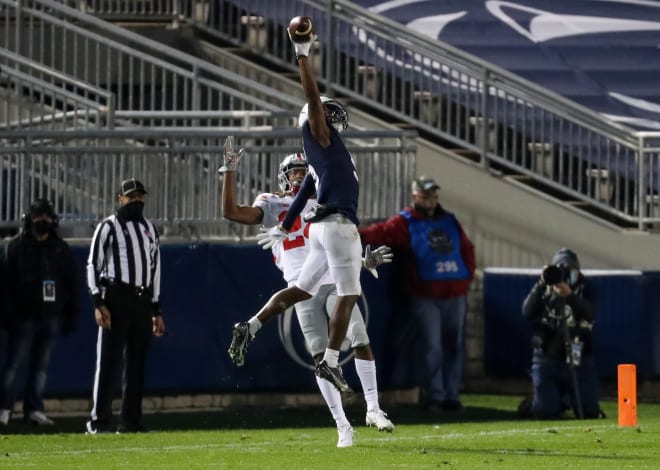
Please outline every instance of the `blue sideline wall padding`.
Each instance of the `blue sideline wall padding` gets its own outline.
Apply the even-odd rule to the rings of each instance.
[[[660,312],[656,293],[660,284],[660,274],[631,271],[618,271],[610,272],[585,270],[594,290],[596,309],[596,323],[594,329],[598,375],[602,379],[616,379],[617,364],[634,362],[637,366],[640,379],[647,379],[660,374],[660,349],[656,344],[659,333]],[[530,340],[531,329],[521,312],[522,303],[541,271],[497,269],[486,269],[484,277],[484,319],[485,323],[484,356],[485,371],[488,375],[525,377],[530,366],[531,352]]]
[[[531,329],[528,323],[522,319],[521,306],[525,297],[537,278],[531,275],[514,273],[506,274],[494,273],[486,270],[484,274],[484,367],[487,375],[507,377],[524,376],[529,368],[529,363],[531,356],[531,348],[530,343]]]
[[[284,283],[268,252],[255,245],[245,245],[200,243],[192,245],[162,245],[162,300],[168,331],[167,336],[153,339],[147,371],[146,384],[147,393],[206,392],[255,392],[282,391],[313,392],[317,390],[310,363],[295,316],[290,315],[267,323],[249,348],[246,365],[239,369],[232,365],[226,353],[232,325],[256,312]],[[618,362],[637,363],[640,380],[660,375],[660,319],[660,298],[656,294],[660,285],[660,273],[589,274],[596,291],[598,319],[596,325],[598,371],[601,379],[614,379]],[[411,387],[422,383],[417,327],[408,309],[396,260],[393,264],[380,267],[378,281],[363,271],[362,282],[364,294],[361,305],[368,318],[368,331],[378,362],[378,381],[382,390]],[[539,273],[501,273],[486,270],[484,281],[484,364],[487,375],[525,377],[531,353],[529,345],[530,330],[520,311],[522,302]],[[47,395],[88,396],[92,386],[97,331],[85,285],[85,263],[88,246],[74,246],[74,253],[79,279],[81,315],[76,332],[68,337],[59,339],[53,354],[47,386]],[[347,380],[357,390],[360,386],[351,360],[343,366]],[[0,366],[4,361],[5,333],[0,331]],[[287,350],[280,334],[288,328],[291,332]]]
[[[280,273],[274,265],[271,254],[254,245],[216,244],[201,243],[192,245],[163,245],[161,249],[162,261],[162,302],[168,333],[163,337],[153,339],[147,368],[146,385],[147,393],[199,392],[284,391],[311,392],[318,390],[295,316],[290,316],[292,342],[295,352],[292,356],[285,348],[278,332],[287,325],[274,320],[267,323],[250,345],[245,366],[239,369],[232,365],[227,354],[233,323],[250,318],[275,292],[285,286]],[[364,271],[362,278],[364,298],[361,304],[369,313],[368,329],[374,351],[378,359],[378,373],[381,389],[415,386],[419,380],[419,372],[415,366],[417,351],[413,324],[409,320],[395,263],[380,267],[378,281]],[[86,291],[85,266],[88,246],[73,246],[79,280],[81,316],[76,331],[68,337],[59,339],[53,352],[47,387],[47,395],[85,395],[90,393],[93,379],[97,327],[93,320],[92,306]],[[359,389],[359,382],[351,360],[343,368],[349,384]]]

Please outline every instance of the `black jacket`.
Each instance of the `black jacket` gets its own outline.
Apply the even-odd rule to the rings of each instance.
[[[539,280],[533,287],[523,303],[522,310],[523,316],[531,322],[533,331],[532,343],[534,350],[534,356],[533,361],[537,361],[544,357],[564,361],[566,350],[565,339],[562,328],[563,321],[561,317],[563,313],[571,342],[577,337],[583,344],[582,355],[593,353],[593,342],[592,333],[595,311],[592,301],[592,293],[587,280],[580,274],[577,284],[572,288],[573,293],[563,299],[556,295],[550,286]]]
[[[56,316],[60,318],[62,323],[62,331],[65,335],[74,329],[78,318],[78,294],[76,285],[73,255],[68,244],[53,230],[45,241],[39,241],[29,232],[23,231],[9,242],[6,248],[7,310],[7,322],[10,327],[28,319],[44,319]],[[44,302],[43,295],[44,283],[47,279],[55,282],[55,302]]]
[[[6,262],[4,254],[5,250],[3,249],[0,253],[0,329],[6,329],[8,322],[8,312],[7,285],[6,266]]]

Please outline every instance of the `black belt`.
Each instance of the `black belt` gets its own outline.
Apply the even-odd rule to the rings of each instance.
[[[330,215],[339,213],[340,212],[337,207],[327,206],[320,204],[314,206],[304,215],[303,220],[308,223],[317,222],[322,220]]]
[[[101,281],[101,285],[105,287],[119,287],[130,291],[138,296],[151,295],[152,291],[151,287],[140,286],[136,286],[126,283],[117,280],[113,278],[102,278]]]

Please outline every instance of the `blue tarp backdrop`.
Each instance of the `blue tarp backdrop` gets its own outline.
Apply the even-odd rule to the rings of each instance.
[[[250,345],[245,367],[235,368],[227,356],[232,324],[250,317],[284,284],[268,253],[255,245],[199,243],[191,245],[162,245],[162,299],[168,334],[153,340],[148,363],[146,382],[147,393],[240,392],[278,391],[315,392],[317,388],[298,325],[293,314],[283,315],[280,320],[267,323]],[[596,343],[598,372],[601,379],[614,379],[618,363],[637,363],[640,378],[660,377],[660,318],[657,292],[660,285],[660,273],[604,272],[593,274],[587,271],[596,291],[597,301]],[[361,304],[378,364],[378,384],[382,390],[412,387],[421,384],[422,371],[419,364],[419,343],[415,324],[408,310],[396,259],[391,265],[380,266],[378,280],[362,272],[363,297]],[[486,374],[497,377],[525,377],[531,356],[529,327],[521,314],[521,304],[539,274],[535,272],[486,269],[484,280],[484,362]],[[81,298],[81,315],[77,330],[71,336],[58,339],[52,358],[47,387],[48,396],[85,396],[90,393],[93,377],[97,331],[85,285],[85,264],[88,246],[75,246],[74,252]],[[358,390],[360,385],[351,361],[343,367],[347,381]],[[3,361],[5,334],[0,334],[0,365]]]
[[[660,2],[620,0],[598,1],[548,0],[515,0],[511,1],[457,0],[432,1],[428,0],[391,1],[385,0],[355,0],[356,4],[404,25],[419,33],[438,39],[516,74],[622,123],[641,128],[658,129],[660,94],[657,84],[660,77],[660,57],[657,48],[660,37]]]
[[[656,49],[660,39],[660,3],[652,1],[614,0],[602,1],[550,0],[355,0],[353,3],[408,27],[412,31],[444,42],[550,90],[625,125],[647,130],[659,130],[660,118],[660,55]],[[322,43],[329,40],[328,21],[323,8],[304,8],[300,3],[287,0],[230,0],[241,9],[264,16],[284,27],[292,17],[303,14],[311,16]],[[351,56],[355,56],[354,44],[362,41],[351,26],[342,28],[333,23],[333,35],[341,50]],[[382,59],[385,54],[363,54],[356,57],[406,79],[412,71]],[[413,58],[402,55],[396,59],[418,68],[424,65]],[[224,25],[219,8],[211,26],[221,29],[232,25]],[[397,54],[392,49],[387,54]],[[372,38],[376,45],[379,39]]]
[[[632,363],[637,365],[638,376],[644,380],[660,375],[660,357],[657,339],[660,335],[660,312],[657,293],[660,286],[660,274],[655,272],[585,271],[595,293],[596,315],[594,330],[597,369],[600,379],[616,379],[617,364]],[[485,323],[484,362],[486,373],[495,376],[525,376],[530,367],[531,351],[531,329],[529,323],[522,317],[521,306],[530,289],[539,277],[540,271],[531,273],[526,270],[487,270],[484,276],[484,319]]]
[[[165,245],[161,246],[162,262],[162,301],[167,330],[165,337],[153,339],[148,362],[146,382],[147,393],[166,392],[296,391],[301,392],[317,390],[312,369],[298,363],[285,349],[279,335],[278,321],[267,323],[249,347],[246,365],[241,368],[234,367],[226,352],[230,342],[232,325],[238,321],[245,320],[259,309],[274,292],[285,286],[280,273],[274,265],[271,254],[254,245],[237,245],[200,243],[192,245]],[[406,311],[398,308],[402,304],[394,267],[387,265],[379,268],[380,278],[376,280],[365,272],[362,277],[364,298],[361,304],[368,313],[368,327],[374,351],[379,359],[378,375],[382,389],[412,386],[416,380],[414,337]],[[81,315],[77,330],[69,337],[58,339],[52,358],[47,387],[48,395],[83,395],[90,392],[93,378],[96,340],[98,328],[94,322],[91,303],[86,292],[84,271],[88,247],[73,247],[76,265],[80,279]],[[287,316],[292,323],[292,340],[297,356],[310,363],[295,316]],[[344,367],[347,380],[355,387],[359,385],[352,362]]]

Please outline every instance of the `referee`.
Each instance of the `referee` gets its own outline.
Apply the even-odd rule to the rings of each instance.
[[[118,371],[122,371],[122,401],[119,425],[116,432],[143,432],[142,419],[142,399],[146,358],[151,335],[161,336],[165,329],[159,302],[160,280],[160,258],[158,233],[154,224],[142,216],[147,192],[141,182],[133,178],[123,181],[117,196],[119,205],[116,213],[104,219],[95,229],[87,263],[87,285],[93,301],[95,320],[99,327],[98,331],[96,353],[96,367],[93,386],[91,418],[86,424],[87,433],[94,434],[110,430],[112,415],[112,402]]]

